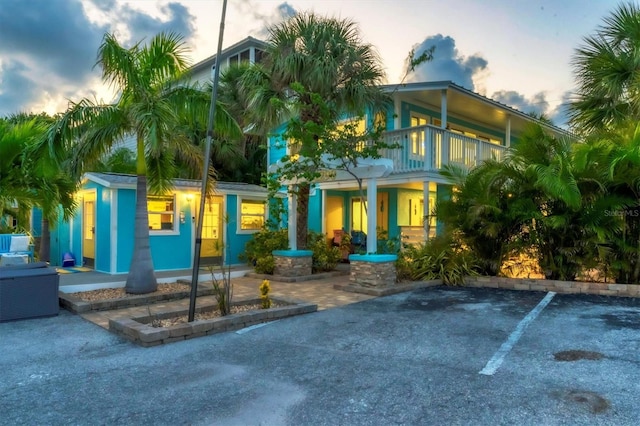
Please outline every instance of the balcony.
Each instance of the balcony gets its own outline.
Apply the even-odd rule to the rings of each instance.
[[[385,149],[380,152],[382,158],[387,158],[393,160],[393,174],[422,171],[438,171],[444,166],[450,164],[471,168],[486,160],[493,159],[499,161],[503,159],[506,147],[483,140],[477,139],[429,125],[421,126],[390,131],[384,134],[384,141],[390,145],[396,145],[400,147],[395,149]]]

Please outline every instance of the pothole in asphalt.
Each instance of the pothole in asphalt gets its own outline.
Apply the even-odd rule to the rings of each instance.
[[[564,399],[570,402],[578,403],[588,409],[595,414],[602,413],[611,407],[609,401],[598,394],[594,392],[581,390],[571,390],[566,393]]]
[[[581,350],[566,350],[554,354],[555,361],[567,361],[590,360],[599,360],[605,357],[603,354],[598,352]]]

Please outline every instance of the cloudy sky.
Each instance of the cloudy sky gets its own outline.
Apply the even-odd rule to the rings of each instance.
[[[354,19],[360,26],[362,38],[376,47],[385,65],[389,84],[399,82],[405,74],[405,61],[412,48],[418,54],[430,46],[435,46],[435,60],[418,67],[406,81],[448,80],[526,112],[545,113],[561,125],[565,118],[562,109],[574,85],[570,59],[584,37],[592,33],[619,2],[611,0],[424,0],[229,0],[228,4],[223,45],[228,46],[250,35],[264,39],[266,28],[293,13],[312,10],[320,14]],[[221,16],[222,0],[127,1],[123,0],[0,0],[0,117],[22,111],[54,113],[64,111],[70,100],[77,101],[86,96],[110,101],[114,95],[101,84],[99,69],[94,68],[97,49],[105,32],[114,32],[122,43],[133,43],[164,30],[172,30],[182,34],[191,50],[192,63],[197,62],[215,53]]]

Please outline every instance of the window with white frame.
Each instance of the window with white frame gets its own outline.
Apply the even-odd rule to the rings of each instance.
[[[424,129],[420,129],[411,131],[410,135],[411,139],[411,154],[419,156],[424,156],[425,152],[425,133]],[[428,124],[428,117],[416,115],[412,114],[410,118],[410,127],[419,127],[424,126]]]
[[[239,231],[258,231],[264,227],[266,215],[266,200],[250,199],[244,198],[240,200],[239,213],[239,218],[238,222],[240,225]]]
[[[176,214],[175,209],[175,198],[173,195],[165,196],[158,196],[150,195],[147,199],[147,203],[149,223],[149,230],[154,231],[174,231]]]

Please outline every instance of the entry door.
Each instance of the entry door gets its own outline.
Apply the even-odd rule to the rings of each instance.
[[[222,197],[212,197],[206,201],[205,205],[203,222],[202,239],[200,262],[203,265],[215,265],[219,264],[222,258],[223,249],[222,220]]]
[[[367,214],[365,210],[365,202],[363,202],[361,198],[352,198],[352,218],[351,229],[354,231],[358,231],[367,232]]]
[[[378,192],[377,195],[377,205],[378,203],[377,212],[377,229],[384,231],[388,231],[389,204],[389,197],[387,192]]]
[[[344,199],[340,196],[329,196],[326,198],[325,215],[325,226],[327,233],[329,237],[333,237],[333,231],[337,230],[341,230],[344,228],[343,219],[344,215],[343,208]]]
[[[96,197],[95,193],[85,193],[83,200],[83,209],[82,236],[83,240],[82,249],[82,256],[83,266],[85,266],[93,268],[95,264],[95,205]]]

